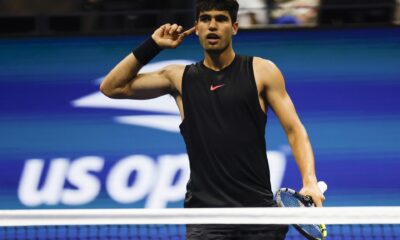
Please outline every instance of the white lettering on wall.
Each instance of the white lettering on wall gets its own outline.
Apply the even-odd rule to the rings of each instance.
[[[148,193],[154,184],[157,178],[156,171],[156,166],[155,161],[151,158],[147,156],[141,155],[135,155],[123,159],[116,164],[111,170],[107,178],[106,185],[107,191],[112,198],[116,201],[120,203],[131,203],[143,199]],[[131,186],[128,185],[129,178],[133,172],[136,172],[136,176],[135,180]]]
[[[47,162],[49,167],[45,168],[45,159],[29,159],[25,162],[18,189],[18,196],[22,204],[29,207],[35,207],[43,205],[53,206],[59,204],[72,205],[76,206],[90,203],[96,199],[102,191],[107,193],[114,202],[125,204],[131,204],[144,200],[144,208],[164,208],[171,202],[182,201],[185,195],[187,182],[190,175],[189,163],[187,154],[180,154],[176,155],[161,155],[157,159],[144,155],[134,155],[128,156],[116,162],[108,172],[104,172],[105,159],[98,156],[84,156],[74,160],[63,158],[55,158]],[[280,187],[286,166],[286,158],[283,153],[271,150],[268,154],[272,189],[274,193]],[[74,187],[65,187],[67,182]]]

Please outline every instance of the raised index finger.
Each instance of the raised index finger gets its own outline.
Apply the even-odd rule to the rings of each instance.
[[[193,27],[187,30],[181,34],[184,38],[185,37],[195,32],[195,26],[193,26]]]

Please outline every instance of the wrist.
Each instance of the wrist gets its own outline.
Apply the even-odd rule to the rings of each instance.
[[[304,186],[312,184],[317,184],[317,179],[315,175],[307,175],[309,176],[305,176],[302,178],[303,186]]]
[[[162,51],[162,49],[156,42],[153,38],[154,37],[150,37],[139,46],[132,51],[132,52],[138,61],[143,65],[147,64],[149,62],[157,55]]]

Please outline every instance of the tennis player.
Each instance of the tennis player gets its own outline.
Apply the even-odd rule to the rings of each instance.
[[[271,61],[257,57],[237,55],[232,46],[232,37],[238,33],[237,15],[238,3],[234,0],[198,0],[196,4],[196,19],[194,27],[186,31],[178,24],[165,24],[158,28],[149,39],[135,49],[110,71],[101,85],[100,90],[108,97],[122,99],[147,99],[154,98],[167,94],[173,96],[179,109],[182,120],[180,127],[189,156],[191,173],[184,204],[185,208],[222,207],[276,207],[271,190],[269,168],[266,154],[265,129],[268,108],[274,111],[285,131],[302,176],[303,186],[300,193],[311,196],[318,207],[323,205],[324,197],[317,185],[312,148],[306,131],[298,117],[293,104],[285,88],[284,78],[279,70]],[[187,226],[187,239],[231,239],[230,235],[242,234],[244,239],[283,239],[287,231],[287,226],[205,226]],[[177,48],[189,34],[196,33],[204,52],[204,59],[192,65],[170,65],[158,71],[144,74],[138,74],[140,69],[164,49]],[[258,235],[250,234],[257,231]]]

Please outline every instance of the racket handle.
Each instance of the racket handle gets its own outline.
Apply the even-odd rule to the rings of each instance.
[[[327,184],[323,181],[320,181],[316,184],[318,184],[318,186],[322,193],[324,193],[327,189],[328,188]]]

